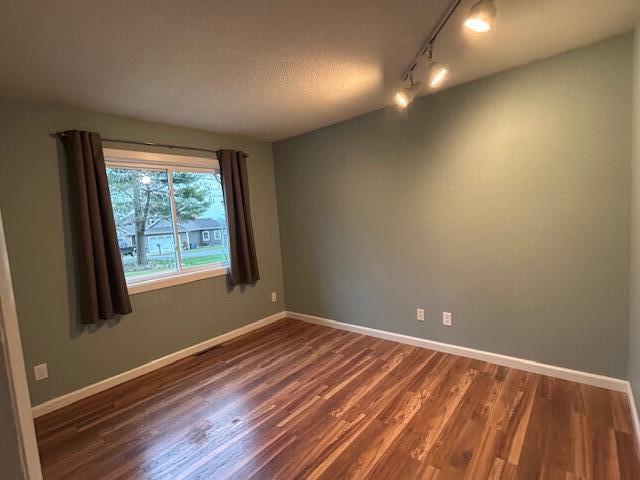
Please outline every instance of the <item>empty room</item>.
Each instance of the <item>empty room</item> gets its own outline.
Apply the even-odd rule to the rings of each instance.
[[[0,0],[0,480],[348,479],[401,480],[640,480],[640,0],[228,0],[190,1]]]

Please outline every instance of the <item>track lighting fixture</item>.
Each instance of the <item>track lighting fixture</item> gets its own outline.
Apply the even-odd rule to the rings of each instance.
[[[413,100],[416,94],[421,88],[421,82],[414,82],[410,87],[399,90],[396,94],[394,98],[396,104],[401,108],[406,108]]]
[[[487,32],[491,29],[497,13],[497,9],[493,0],[480,0],[472,7],[467,18],[464,23],[465,27],[473,31],[482,33]]]
[[[410,83],[411,87],[401,89],[395,93],[394,100],[399,107],[405,108],[411,103],[421,87],[420,82],[414,82],[413,78],[419,65],[425,57],[429,63],[428,70],[424,79],[430,88],[435,89],[442,85],[449,73],[448,67],[433,61],[433,50],[436,39],[448,21],[452,17],[462,0],[451,0],[447,9],[435,25],[427,40],[421,47],[402,77],[402,81]],[[495,0],[479,0],[473,5],[464,23],[464,27],[477,32],[487,32],[491,29],[497,13]]]

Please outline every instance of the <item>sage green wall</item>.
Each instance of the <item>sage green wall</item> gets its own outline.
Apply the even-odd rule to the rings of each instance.
[[[638,410],[640,410],[640,25],[635,31],[633,47],[633,95],[632,104],[633,108],[632,135],[633,139],[631,169],[631,272],[630,305],[629,352],[628,377],[634,391],[634,396]]]
[[[630,141],[631,35],[626,35],[419,99],[404,112],[389,108],[275,144],[274,151],[287,306],[289,310],[617,377],[626,376],[629,290]],[[454,312],[453,328],[440,326],[442,311]],[[416,310],[420,305],[426,309],[426,322],[416,322]]]
[[[30,378],[31,399],[36,404],[127,370],[186,347],[283,310],[283,291],[276,198],[271,144],[242,138],[121,118],[82,110],[4,100],[0,100],[0,208],[3,214],[19,319],[28,374],[35,363],[48,362],[50,378],[37,383]],[[118,322],[83,330],[78,327],[73,270],[66,202],[65,176],[60,174],[61,162],[60,147],[48,133],[71,128],[98,131],[105,137],[134,139],[213,148],[221,147],[245,150],[250,156],[248,161],[253,219],[261,278],[256,286],[229,291],[224,276],[135,295],[132,299],[134,313]],[[271,303],[270,292],[275,290],[280,293],[278,303]]]

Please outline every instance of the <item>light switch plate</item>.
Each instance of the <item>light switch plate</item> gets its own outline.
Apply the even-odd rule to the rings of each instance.
[[[48,368],[46,363],[45,363],[34,366],[34,376],[36,381],[44,380],[44,379],[48,378]]]

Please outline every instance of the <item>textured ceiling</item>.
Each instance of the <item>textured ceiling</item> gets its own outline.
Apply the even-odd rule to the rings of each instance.
[[[5,96],[40,99],[138,118],[216,131],[243,134],[266,140],[277,140],[334,123],[389,105],[402,73],[447,5],[447,0],[213,0],[98,1],[78,0],[32,1],[0,0],[0,93]],[[444,30],[435,46],[435,57],[450,65],[452,73],[448,86],[464,82],[632,30],[640,16],[640,0],[496,0],[498,12],[496,28],[488,34],[471,34],[461,29],[462,19],[475,0],[465,0]]]

